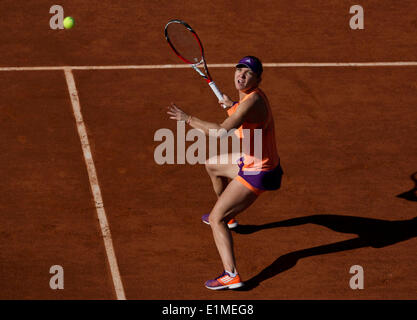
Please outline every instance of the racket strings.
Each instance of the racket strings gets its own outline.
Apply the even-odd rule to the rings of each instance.
[[[202,62],[202,54],[201,47],[194,33],[190,31],[183,25],[179,23],[170,23],[167,27],[167,33],[169,40],[171,44],[175,50],[182,58],[186,59],[188,63],[196,64]]]

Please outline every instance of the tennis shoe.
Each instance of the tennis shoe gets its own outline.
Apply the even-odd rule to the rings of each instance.
[[[232,229],[238,226],[238,222],[234,219],[232,219],[234,218],[230,219],[227,223],[229,229]],[[202,220],[204,223],[209,225],[210,224],[209,221],[209,214],[206,214],[202,216]]]
[[[206,281],[205,286],[207,288],[212,290],[231,289],[236,289],[241,287],[244,285],[240,277],[238,273],[237,275],[233,277],[229,275],[225,270],[220,276],[214,279]]]

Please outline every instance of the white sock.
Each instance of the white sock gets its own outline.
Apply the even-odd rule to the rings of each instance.
[[[229,276],[234,277],[239,273],[235,272],[237,273],[232,273],[232,272],[226,270],[226,272]]]

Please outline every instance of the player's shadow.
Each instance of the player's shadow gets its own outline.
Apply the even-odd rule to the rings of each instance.
[[[409,201],[416,201],[417,203],[417,171],[410,176],[410,177],[413,181],[415,185],[413,186],[415,187],[410,190],[405,192],[398,195],[397,196],[397,197],[405,199]]]
[[[262,230],[274,228],[297,226],[310,223],[323,226],[335,231],[343,233],[356,234],[356,238],[300,250],[288,253],[278,257],[275,261],[249,280],[245,281],[245,286],[239,290],[250,290],[256,287],[262,282],[275,276],[295,266],[298,261],[303,258],[320,255],[367,247],[379,248],[391,245],[417,236],[417,217],[407,220],[392,221],[360,217],[328,214],[330,215],[314,215],[302,217],[261,225],[240,225],[233,230],[237,233],[242,234],[250,234]]]

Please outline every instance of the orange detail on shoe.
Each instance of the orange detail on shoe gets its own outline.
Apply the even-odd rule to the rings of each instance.
[[[216,280],[223,285],[230,285],[238,283],[242,282],[241,281],[239,274],[234,277],[232,277],[227,274],[224,275],[224,276]]]

